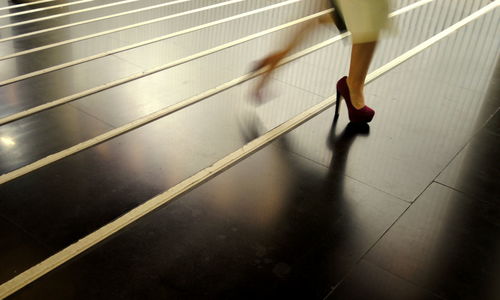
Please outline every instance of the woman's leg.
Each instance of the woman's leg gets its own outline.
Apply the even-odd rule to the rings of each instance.
[[[349,89],[352,104],[356,109],[360,109],[365,106],[364,97],[364,85],[367,74],[375,49],[377,41],[374,42],[360,43],[353,44],[351,56],[350,67],[347,82]]]
[[[367,74],[376,46],[380,31],[387,25],[387,18],[389,10],[388,0],[336,0],[339,6],[346,23],[347,27],[352,34],[353,45],[352,49],[350,67],[347,82],[349,89],[351,101],[355,108],[359,109],[365,106],[364,95],[364,85]]]

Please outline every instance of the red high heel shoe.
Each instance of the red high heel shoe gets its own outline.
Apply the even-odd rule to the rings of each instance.
[[[342,77],[337,83],[337,96],[335,110],[335,119],[337,119],[339,114],[339,110],[341,97],[343,97],[346,103],[348,109],[349,121],[353,122],[369,123],[373,119],[375,112],[374,110],[365,105],[362,109],[357,109],[353,106],[351,101],[349,89],[347,83],[347,76]]]

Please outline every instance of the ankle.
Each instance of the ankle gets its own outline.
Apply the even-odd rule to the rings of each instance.
[[[350,93],[358,94],[362,94],[363,92],[364,87],[364,83],[359,83],[361,82],[351,80],[349,76],[347,79],[347,83]]]

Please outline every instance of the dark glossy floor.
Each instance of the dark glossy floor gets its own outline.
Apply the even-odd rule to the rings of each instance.
[[[442,299],[500,299],[500,63],[500,11],[497,7],[377,78],[366,87],[367,103],[378,112],[370,126],[349,124],[345,106],[337,123],[332,123],[333,109],[327,110],[266,145],[254,153],[150,213],[10,295],[9,299]],[[269,0],[222,0],[52,1],[20,7],[7,0],[0,0],[0,119],[62,99],[72,99],[0,126],[0,179],[52,155],[212,89],[247,73],[252,63],[266,54],[295,32],[295,25],[144,76],[139,75],[152,69],[320,11],[312,1],[299,1]],[[210,166],[335,93],[335,81],[347,72],[351,44],[347,39],[318,50],[282,67],[272,78],[267,101],[257,106],[248,101],[255,79],[239,84],[145,125],[0,184],[0,296],[10,280],[113,221]],[[383,36],[372,65],[373,71],[486,6],[500,1],[478,0],[392,0],[392,11],[423,2],[392,18],[391,30]],[[309,38],[299,51],[338,35],[337,29],[324,25]],[[177,32],[237,15],[242,17],[182,34]],[[121,51],[115,50],[169,34],[173,37]],[[107,88],[108,83],[136,74],[130,82]],[[46,69],[63,64],[70,64],[51,71]]]

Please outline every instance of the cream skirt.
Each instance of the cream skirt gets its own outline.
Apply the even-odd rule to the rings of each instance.
[[[347,28],[352,34],[353,43],[363,43],[376,41],[378,39],[381,29],[387,26],[388,21],[389,7],[388,0],[337,0],[337,3],[344,18]]]

